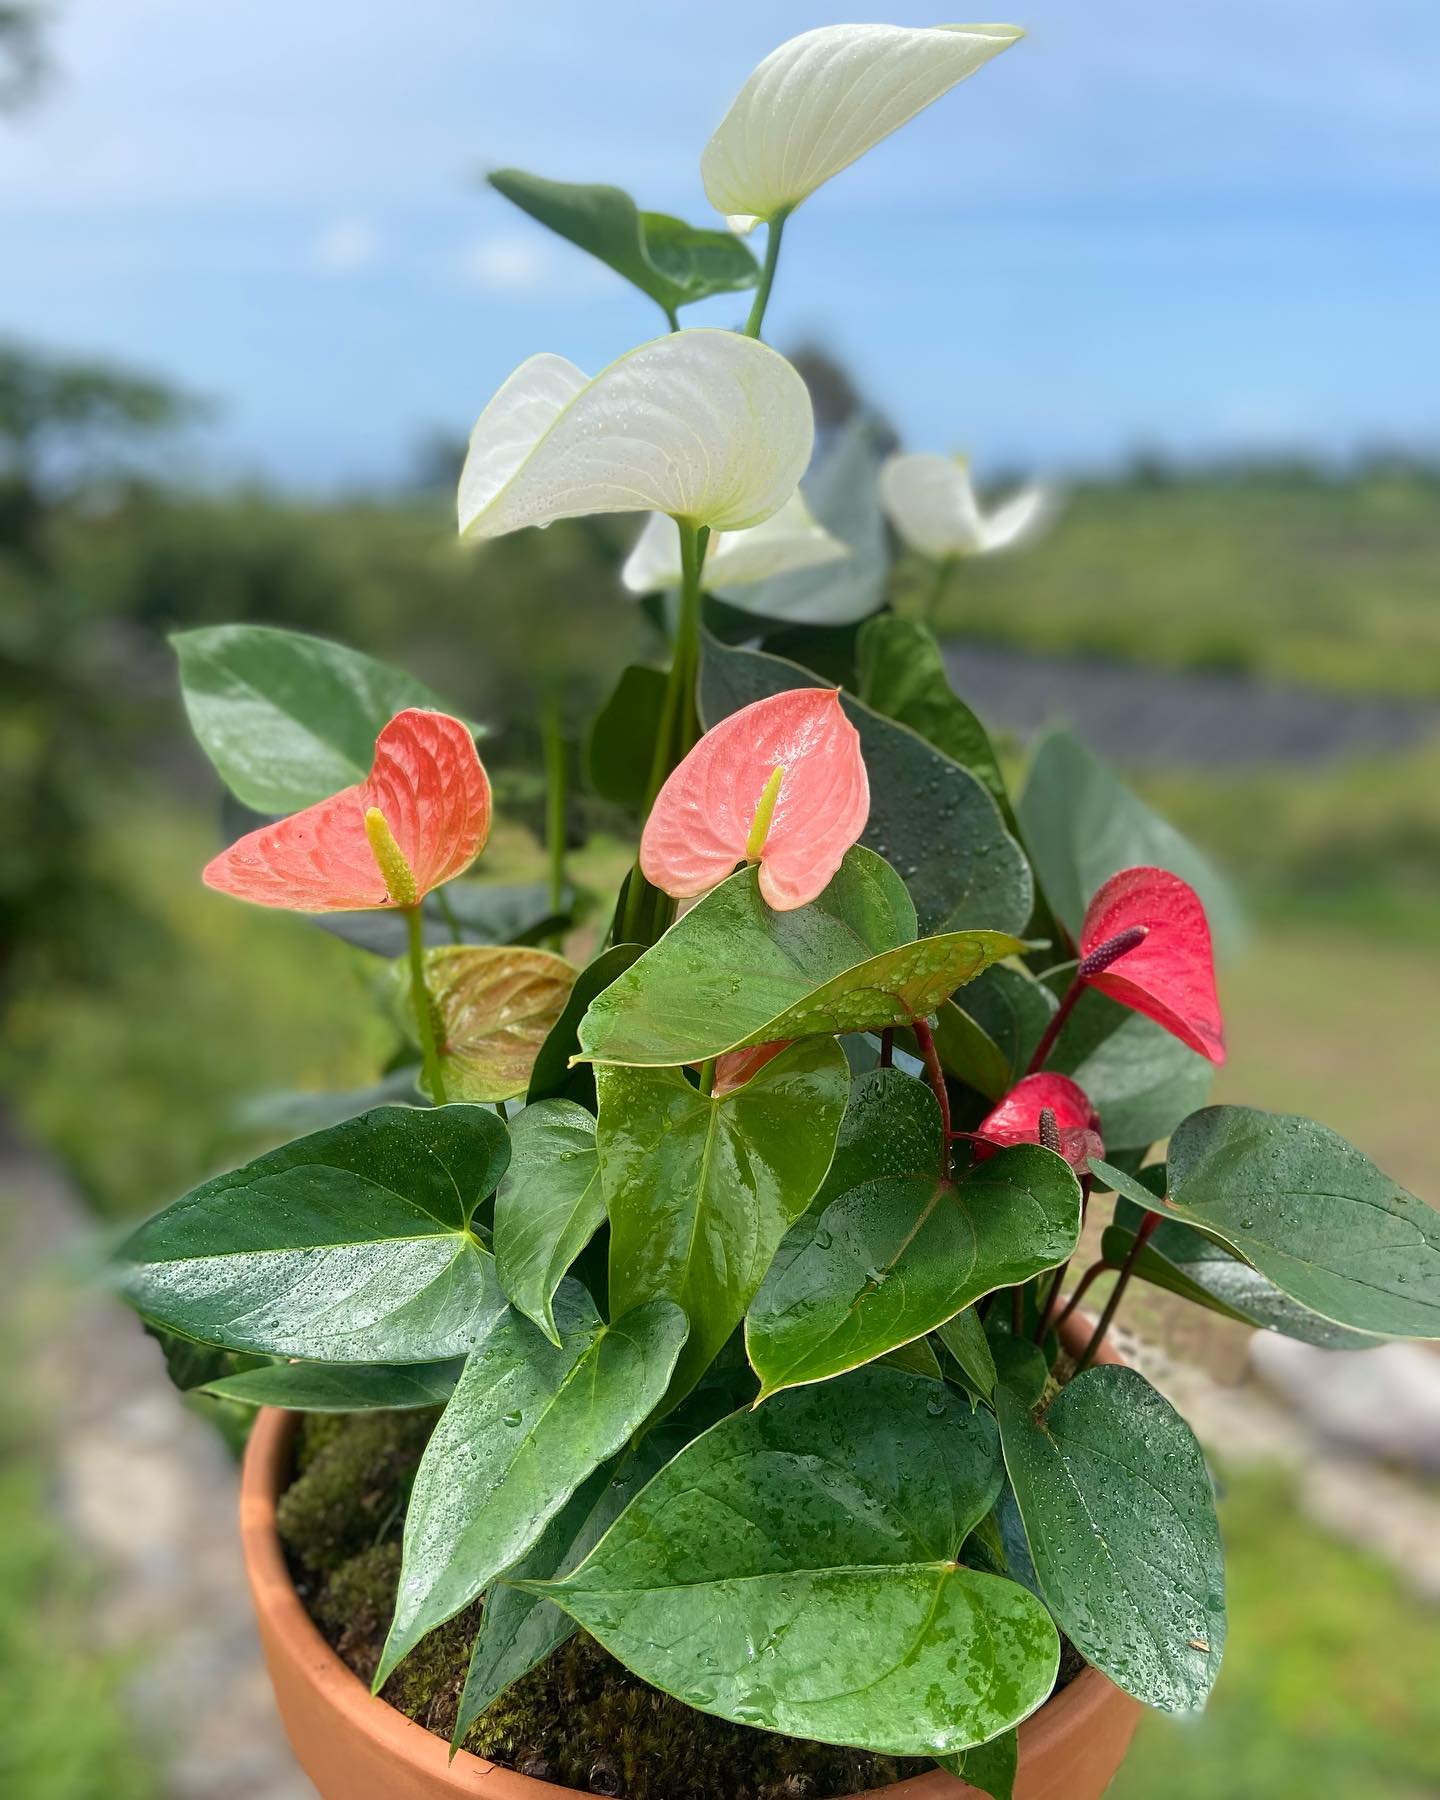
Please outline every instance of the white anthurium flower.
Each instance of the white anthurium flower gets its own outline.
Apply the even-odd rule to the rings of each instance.
[[[777,512],[792,495],[812,453],[814,414],[802,378],[784,357],[756,340],[716,328],[677,332],[637,347],[591,379],[564,358],[543,353],[527,360],[502,385],[475,425],[459,485],[458,508],[461,536],[483,539],[572,517],[611,512],[652,511],[725,532],[753,527]]]
[[[713,591],[749,585],[782,575],[827,564],[851,556],[850,547],[827,531],[813,515],[798,488],[779,510],[763,523],[745,530],[711,533],[704,568],[705,586]],[[627,590],[636,596],[678,587],[682,578],[679,532],[672,518],[656,512],[650,518],[622,568],[621,579]]]
[[[982,512],[974,491],[967,459],[915,452],[891,456],[880,472],[881,499],[892,525],[908,548],[936,561],[993,553],[1013,548],[1038,536],[1059,508],[1055,492],[1039,485],[1024,488],[988,513]]]
[[[823,184],[1024,35],[1020,27],[989,24],[912,28],[883,24],[825,26],[802,34],[777,47],[751,74],[703,152],[701,168],[707,196],[735,230],[743,231],[793,209]]]

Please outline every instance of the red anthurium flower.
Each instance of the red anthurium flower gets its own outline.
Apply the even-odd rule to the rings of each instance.
[[[1056,1148],[1079,1174],[1087,1174],[1089,1157],[1103,1155],[1098,1116],[1081,1086],[1065,1075],[1040,1072],[1023,1077],[976,1127],[977,1160],[982,1160],[998,1147],[1024,1143],[1043,1143],[1048,1139],[1041,1114],[1049,1112],[1055,1140],[1047,1147]]]
[[[865,827],[869,810],[869,787],[858,734],[841,709],[838,690],[802,688],[757,701],[728,717],[705,735],[671,774],[656,799],[642,836],[640,866],[647,880],[674,898],[690,898],[716,886],[740,861],[758,862],[760,894],[775,911],[805,906],[822,892]]]
[[[1225,1061],[1223,1029],[1215,981],[1211,936],[1203,904],[1192,888],[1176,875],[1157,867],[1134,867],[1112,876],[1094,895],[1085,915],[1080,944],[1080,976],[1085,982],[1157,1022],[1217,1065]]]
[[[363,782],[240,839],[208,864],[203,877],[208,886],[254,903],[308,912],[416,906],[435,887],[462,873],[475,859],[489,835],[491,790],[469,729],[460,721],[440,713],[411,708],[396,715],[378,735],[370,776]]]

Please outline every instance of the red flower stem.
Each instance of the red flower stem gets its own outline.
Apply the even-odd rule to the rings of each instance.
[[[1063,1027],[1086,985],[1084,978],[1078,971],[1042,1035],[1027,1065],[1026,1074],[1033,1074],[1041,1069],[1050,1054]]]
[[[1024,1284],[1017,1284],[1011,1288],[1011,1333],[1014,1338],[1019,1339],[1023,1333],[1024,1295]]]
[[[1158,1213],[1147,1213],[1136,1233],[1134,1241],[1119,1271],[1115,1285],[1087,1346],[1077,1363],[1076,1374],[1082,1372],[1092,1361],[1107,1333],[1146,1242],[1160,1222]]]
[[[894,1033],[893,1028],[887,1028],[881,1032],[879,1066],[883,1068],[893,1068]]]
[[[1046,1299],[1040,1310],[1034,1341],[1038,1344],[1042,1344],[1054,1313],[1059,1302],[1064,1279],[1069,1269],[1072,1258],[1068,1258],[1057,1268]],[[1087,1212],[1092,1178],[1088,1173],[1081,1177],[1081,1228],[1083,1232]]]
[[[403,909],[407,927],[411,995],[422,1053],[422,1065],[426,1085],[435,1104],[447,1104],[447,1095],[436,1041],[430,994],[425,975],[422,916],[421,905]]]
[[[1093,1264],[1085,1271],[1070,1298],[1055,1322],[1056,1329],[1061,1329],[1075,1311],[1093,1282],[1103,1273],[1112,1269],[1113,1265],[1102,1258]]]
[[[928,1080],[939,1106],[942,1126],[940,1170],[942,1178],[948,1179],[951,1168],[951,1116],[949,1098],[943,1070],[928,1020],[920,1018],[913,1021],[912,1027],[924,1064]]]

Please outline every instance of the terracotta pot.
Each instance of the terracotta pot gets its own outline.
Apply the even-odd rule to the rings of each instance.
[[[451,1763],[447,1743],[372,1695],[331,1650],[304,1609],[290,1578],[276,1531],[276,1503],[288,1476],[296,1416],[264,1408],[252,1432],[244,1459],[240,1508],[242,1545],[263,1649],[284,1727],[299,1763],[325,1800],[454,1800],[458,1796],[479,1796],[486,1800],[563,1800],[579,1791],[536,1780],[461,1751]],[[1020,1728],[1020,1762],[1014,1800],[1098,1800],[1118,1770],[1138,1721],[1140,1705],[1088,1667]],[[862,1800],[984,1800],[974,1789],[940,1770],[858,1796]],[[1073,1349],[1082,1327],[1064,1333]],[[1117,1362],[1107,1345],[1098,1360]]]

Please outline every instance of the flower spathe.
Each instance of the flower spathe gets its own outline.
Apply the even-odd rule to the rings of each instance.
[[[793,494],[811,455],[814,416],[805,383],[787,360],[764,344],[729,331],[695,328],[634,348],[591,379],[563,357],[542,353],[521,364],[492,398],[474,427],[459,484],[458,517],[462,537],[494,538],[525,527],[593,514],[651,511],[723,531],[749,529],[776,513]]]
[[[771,908],[781,911],[803,906],[818,897],[836,873],[845,853],[862,835],[869,814],[869,784],[857,731],[844,714],[837,689],[800,688],[759,700],[729,716],[707,733],[670,775],[658,795],[642,835],[639,866],[649,883],[678,899],[706,893],[743,861],[759,863],[759,893]]]
[[[373,766],[365,781],[237,840],[208,864],[202,876],[209,887],[256,904],[312,912],[416,906],[430,891],[464,872],[483,848],[490,828],[491,789],[468,726],[445,714],[410,708],[394,716],[377,737]]]
[[[935,561],[1000,552],[1020,546],[1038,536],[1059,509],[1054,491],[1037,484],[1024,488],[988,512],[983,512],[975,494],[967,459],[928,453],[905,453],[888,458],[879,475],[882,503],[894,529],[908,548]]]
[[[701,169],[707,197],[737,231],[791,211],[814,191],[1024,35],[1020,28],[1007,25],[943,25],[919,29],[887,24],[845,24],[809,30],[779,46],[749,76],[703,152]]]
[[[1022,1078],[981,1121],[973,1134],[977,1141],[977,1160],[982,1160],[997,1148],[1018,1144],[1042,1142],[1041,1115],[1048,1109],[1054,1120],[1060,1153],[1081,1176],[1087,1172],[1089,1158],[1103,1156],[1099,1117],[1083,1089],[1069,1077],[1053,1073],[1033,1073]]]
[[[1079,944],[1081,978],[1113,999],[1155,1021],[1217,1066],[1225,1061],[1224,1033],[1216,986],[1211,936],[1203,904],[1193,888],[1179,877],[1158,867],[1138,866],[1116,873],[1098,889],[1087,908]],[[1109,953],[1128,936],[1136,941],[1116,955]],[[1087,972],[1086,961],[1104,966]]]
[[[779,510],[761,524],[741,531],[711,533],[704,565],[705,588],[713,591],[742,586],[837,561],[853,554],[849,546],[829,533],[814,517],[798,488]],[[628,591],[636,596],[678,587],[682,577],[679,532],[674,520],[662,513],[652,514],[622,567],[621,580]]]

